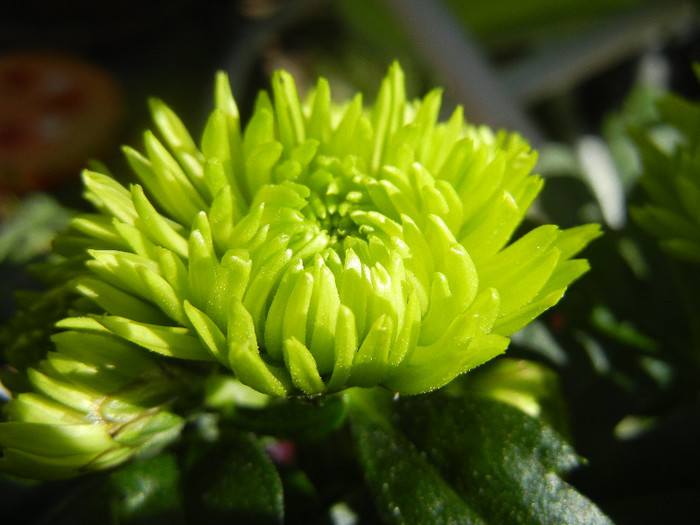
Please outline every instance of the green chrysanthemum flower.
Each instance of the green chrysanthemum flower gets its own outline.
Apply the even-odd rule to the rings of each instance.
[[[540,178],[530,174],[536,157],[522,137],[466,125],[460,109],[445,123],[436,123],[441,99],[439,90],[414,103],[406,102],[402,71],[393,65],[370,111],[365,110],[359,95],[346,105],[332,103],[328,84],[322,79],[303,104],[290,75],[280,71],[272,78],[272,97],[262,92],[244,131],[225,74],[217,76],[214,109],[198,147],[174,113],[158,100],[150,104],[161,139],[149,131],[145,135],[145,155],[126,147],[126,157],[142,184],[125,188],[108,175],[85,172],[86,196],[100,212],[76,219],[62,246],[89,252],[86,274],[75,282],[78,290],[93,299],[105,313],[66,320],[63,325],[89,333],[110,335],[174,358],[217,362],[250,387],[273,396],[327,393],[354,386],[383,385],[399,393],[421,393],[440,387],[455,377],[505,351],[508,336],[558,301],[570,283],[588,269],[586,261],[571,258],[600,232],[595,224],[563,231],[552,225],[540,226],[512,244],[505,246],[543,184]]]
[[[183,385],[155,359],[134,345],[111,335],[68,330],[53,335],[54,348],[36,369],[26,369],[31,389],[18,395],[3,408],[8,420],[0,424],[0,444],[3,450],[0,459],[0,471],[23,476],[44,479],[66,478],[118,464],[138,453],[164,445],[178,435],[184,422],[182,418],[168,411],[168,405],[182,393]]]
[[[642,228],[658,239],[662,250],[679,259],[700,263],[700,105],[683,99],[675,95],[667,95],[656,104],[662,120],[674,127],[680,134],[680,139],[673,151],[663,150],[649,135],[637,133],[635,137],[641,153],[644,171],[640,181],[649,200],[644,206],[630,209],[632,216]],[[696,70],[700,78],[700,67]]]

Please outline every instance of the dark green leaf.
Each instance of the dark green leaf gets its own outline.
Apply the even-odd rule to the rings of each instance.
[[[31,523],[35,522],[39,511],[33,503],[37,498],[42,497],[42,484],[39,482],[13,478],[3,475],[0,478],[0,514],[3,519],[2,523],[14,524],[15,523]],[[47,507],[50,503],[47,497],[43,500]]]
[[[117,523],[124,524],[162,524],[176,525],[185,523],[179,487],[180,479],[179,469],[175,458],[169,454],[163,454],[140,461],[136,461],[117,471],[110,476],[111,497],[112,507]]]
[[[341,396],[328,396],[314,399],[280,399],[272,401],[269,405],[261,409],[250,409],[240,408],[235,411],[233,421],[237,426],[263,434],[296,441],[306,441],[321,437],[338,428],[344,420],[346,413],[346,405]]]
[[[189,459],[183,481],[187,519],[189,523],[223,524],[240,523],[248,525],[281,523],[283,515],[283,499],[281,482],[275,467],[260,445],[256,437],[250,433],[228,433],[214,444],[198,443],[193,455]]]
[[[402,400],[395,404],[400,415],[399,424],[428,461],[432,463],[463,499],[490,524],[607,524],[611,521],[589,500],[560,478],[558,474],[570,471],[580,465],[580,459],[573,449],[549,426],[511,406],[489,398],[455,398],[439,393]]]
[[[656,105],[661,116],[662,120],[678,128],[687,138],[691,145],[697,144],[700,133],[700,128],[698,124],[698,119],[700,116],[700,107],[694,102],[674,94],[669,93],[657,101]]]
[[[80,525],[89,523],[91,525],[114,525],[109,509],[106,480],[104,476],[98,474],[82,478],[38,484],[30,486],[21,481],[13,487],[0,486],[0,490],[4,492],[8,490],[9,496],[14,498],[9,505],[9,500],[3,499],[0,509],[0,523],[6,525]]]
[[[5,324],[0,327],[0,349],[3,361],[10,364],[19,371],[24,371],[27,367],[34,366],[40,361],[53,346],[50,340],[54,323],[66,315],[67,310],[73,305],[75,293],[66,285],[61,285],[46,291],[24,292],[17,292],[16,297],[18,309],[14,316]],[[7,386],[13,388],[15,384],[12,377],[7,373]],[[23,379],[17,378],[18,382]]]
[[[384,392],[355,390],[350,395],[350,419],[361,465],[365,472],[365,477],[370,490],[374,493],[380,512],[388,523],[405,524],[486,524],[477,514],[449,485],[430,463],[427,456],[418,451],[389,421],[378,406],[374,394]]]

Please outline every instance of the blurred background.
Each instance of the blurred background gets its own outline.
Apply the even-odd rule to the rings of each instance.
[[[139,134],[148,123],[146,97],[157,96],[173,107],[195,132],[200,129],[210,106],[213,73],[220,68],[228,72],[243,115],[272,71],[282,67],[293,73],[302,90],[321,76],[328,78],[339,100],[360,89],[370,101],[390,61],[399,60],[407,74],[410,94],[420,96],[435,85],[446,88],[445,114],[461,103],[470,121],[519,131],[544,152],[540,171],[566,173],[591,171],[589,163],[615,170],[624,185],[634,174],[633,161],[611,166],[625,150],[614,151],[596,139],[611,129],[611,115],[620,113],[633,92],[638,106],[623,116],[628,119],[650,118],[648,102],[654,91],[672,90],[692,96],[700,92],[691,65],[700,51],[695,5],[685,0],[498,0],[486,3],[475,0],[166,0],[109,2],[88,0],[5,2],[0,9],[0,217],[8,218],[23,210],[21,203],[46,207],[47,200],[30,194],[51,191],[60,200],[69,199],[87,159],[98,158],[119,172],[119,143],[139,143]],[[625,221],[618,181],[596,180],[590,184],[603,206],[604,221],[617,228]],[[3,230],[0,262],[19,258],[22,245],[10,247]],[[26,250],[40,249],[38,224],[32,225],[37,246]]]
[[[26,271],[26,263],[46,255],[52,236],[85,206],[80,197],[80,171],[92,159],[99,159],[119,178],[128,178],[118,145],[127,143],[140,149],[141,133],[149,123],[147,97],[156,95],[170,105],[197,136],[210,109],[214,71],[227,71],[243,116],[248,115],[257,90],[266,88],[271,71],[281,68],[291,71],[302,91],[324,75],[339,100],[359,90],[371,101],[390,62],[399,60],[406,74],[409,94],[418,97],[437,85],[445,88],[445,114],[461,103],[469,121],[519,131],[541,152],[537,169],[548,181],[530,221],[549,220],[565,228],[586,222],[601,222],[609,234],[588,253],[594,270],[558,311],[515,340],[514,351],[552,363],[564,380],[575,446],[595,465],[573,481],[621,523],[679,522],[700,492],[695,476],[700,463],[694,444],[700,435],[698,412],[698,360],[680,352],[688,322],[665,306],[681,301],[668,287],[671,273],[666,262],[628,220],[626,207],[638,197],[639,158],[627,132],[630,127],[645,129],[662,144],[674,142],[674,131],[660,123],[652,102],[669,90],[695,100],[700,98],[700,86],[691,66],[700,59],[700,35],[696,3],[683,0],[441,0],[124,0],[117,2],[86,0],[30,0],[0,3],[0,322],[12,315],[14,291],[39,286]]]

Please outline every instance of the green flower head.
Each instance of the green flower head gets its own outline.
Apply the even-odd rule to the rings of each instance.
[[[351,387],[384,386],[398,393],[415,394],[441,387],[457,376],[505,351],[511,334],[560,300],[568,285],[588,269],[586,261],[571,258],[600,232],[595,224],[562,231],[552,225],[540,226],[510,245],[508,241],[541,188],[542,180],[530,173],[536,156],[520,136],[467,125],[459,108],[446,122],[437,123],[442,97],[437,89],[416,103],[407,101],[401,67],[392,65],[371,108],[365,109],[360,94],[345,104],[332,103],[328,83],[322,79],[303,102],[289,73],[278,72],[273,76],[271,94],[261,93],[244,129],[225,74],[216,77],[215,104],[198,146],[173,112],[157,99],[150,102],[158,134],[145,132],[145,154],[125,147],[126,156],[140,182],[126,188],[109,175],[89,171],[84,174],[86,195],[99,212],[73,220],[71,232],[59,243],[66,255],[87,249],[89,262],[75,286],[105,312],[64,321],[74,329],[109,335],[173,358],[215,362],[230,370],[242,383],[271,396],[323,394]]]
[[[37,367],[27,369],[30,390],[19,394],[3,408],[8,421],[0,423],[0,445],[3,450],[0,459],[0,471],[32,478],[49,479],[66,478],[119,464],[136,454],[162,446],[178,435],[185,420],[167,410],[168,406],[184,387],[151,356],[132,344],[110,335],[77,330],[67,330],[52,336],[55,348]]]

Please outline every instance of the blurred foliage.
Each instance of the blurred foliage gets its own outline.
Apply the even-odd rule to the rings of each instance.
[[[645,0],[560,0],[553,2],[546,0],[499,0],[485,4],[472,0],[447,0],[443,3],[453,11],[465,28],[486,45],[499,49],[508,49],[525,42],[531,45],[545,45],[557,39],[584,29],[605,17],[642,4]]]
[[[513,51],[524,44],[530,47],[547,44],[557,39],[582,30],[605,17],[642,4],[646,0],[558,0],[554,2],[547,0],[497,0],[485,3],[474,0],[444,0],[443,4],[453,15],[459,24],[483,45],[497,52]],[[394,23],[394,16],[384,2],[375,2],[371,0],[340,0],[337,4],[345,20],[368,41],[381,43],[382,52],[406,51],[406,47],[411,45],[401,27]]]
[[[47,195],[43,194],[35,194],[21,201],[16,209],[12,210],[12,215],[0,224],[0,263],[7,262],[15,264],[24,264],[45,253],[49,250],[51,241],[57,232],[64,229],[72,216],[71,212]]]

